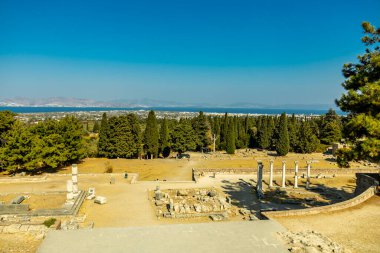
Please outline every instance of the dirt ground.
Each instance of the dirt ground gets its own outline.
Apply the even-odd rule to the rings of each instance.
[[[291,231],[296,232],[308,230],[312,230],[320,232],[353,252],[361,252],[374,253],[380,251],[380,196],[375,196],[367,201],[355,207],[344,210],[326,214],[322,214],[299,217],[286,217],[276,218],[277,221]]]
[[[47,194],[49,195],[44,194],[38,195],[37,194],[31,195],[27,195],[23,194],[22,195],[28,197],[21,203],[24,204],[29,204],[29,208],[32,210],[39,209],[50,209],[61,208],[64,203],[65,203],[66,199],[66,195],[64,194]],[[6,203],[10,203],[13,199],[21,195],[19,194],[9,194],[5,195],[0,195],[0,201],[2,201]]]
[[[36,240],[34,236],[29,235],[25,234],[0,234],[0,253],[7,253],[11,252],[18,253],[22,252],[25,253],[32,253],[36,252],[38,248],[42,241],[40,238],[40,240]]]
[[[223,191],[234,199],[234,204],[241,208],[249,209],[260,204],[253,193],[253,186],[256,180],[249,176],[219,176],[215,178],[204,177],[197,185],[192,181],[192,168],[255,168],[258,160],[262,160],[265,166],[269,165],[269,160],[275,160],[275,167],[279,168],[284,159],[289,167],[293,167],[294,161],[298,159],[300,168],[306,167],[306,160],[314,160],[312,168],[337,168],[331,157],[320,154],[304,155],[290,154],[286,157],[277,157],[262,151],[252,150],[248,152],[240,151],[234,156],[221,153],[210,155],[191,153],[191,159],[178,160],[174,159],[134,160],[121,159],[89,158],[78,164],[79,174],[79,189],[86,190],[90,187],[96,187],[96,195],[107,197],[108,202],[104,205],[98,205],[87,199],[82,206],[79,215],[87,215],[84,227],[94,222],[95,227],[113,227],[146,226],[179,223],[206,222],[211,220],[205,217],[196,219],[157,219],[154,208],[148,198],[148,193],[158,185],[163,189],[184,189],[206,187],[216,187]],[[379,206],[380,196],[373,202],[363,204],[359,211],[351,210],[334,214],[331,219],[329,215],[325,217],[305,217],[278,221],[289,229],[314,229],[335,239],[340,243],[357,252],[371,252],[367,250],[379,244],[366,238],[379,238],[380,226],[378,220],[380,210]],[[62,175],[71,173],[71,167],[66,167],[53,174],[48,174],[47,179],[40,182],[0,182],[0,193],[9,195],[9,199],[20,193],[29,193],[33,195],[49,191],[66,191],[66,180],[70,179],[70,175]],[[0,234],[0,252],[34,252],[40,242],[26,236],[24,241],[22,235],[12,236]],[[330,178],[311,179],[312,184],[349,195],[353,192],[355,185],[355,174],[348,174]],[[114,173],[139,173],[137,184],[132,184],[120,174],[115,176],[116,184],[110,184],[111,175],[104,173],[107,161],[112,165]],[[54,205],[62,201],[60,197],[55,199],[39,199],[46,205]],[[289,175],[286,186],[293,187],[293,178]],[[269,175],[264,173],[264,189],[267,185]],[[281,182],[280,175],[274,175],[277,185]],[[299,179],[299,186],[304,187],[305,179]],[[368,243],[368,247],[360,246],[360,242]],[[32,197],[29,201],[38,200]],[[354,166],[364,167],[359,164]]]

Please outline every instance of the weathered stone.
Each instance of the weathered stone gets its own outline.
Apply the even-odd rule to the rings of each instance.
[[[20,229],[18,230],[21,232],[27,232],[29,229],[29,225],[21,225]]]
[[[155,191],[155,199],[157,200],[161,200],[163,197],[163,195],[161,191],[160,190],[156,190],[158,191]]]
[[[26,199],[25,198],[24,196],[19,196],[15,198],[11,201],[11,204],[19,204]]]
[[[217,194],[217,192],[213,190],[211,191],[209,191],[208,194],[209,197],[215,197]]]
[[[44,225],[30,225],[28,229],[29,232],[38,231],[43,231],[47,230],[47,227]]]
[[[214,221],[219,221],[223,220],[223,217],[220,215],[210,215],[210,218]]]
[[[188,191],[184,190],[178,190],[177,192],[177,196],[188,196]]]
[[[100,204],[104,204],[107,203],[107,198],[102,196],[97,196],[94,201],[94,203]]]
[[[185,204],[184,206],[186,213],[190,213],[191,211],[191,209],[189,205]]]
[[[200,195],[202,196],[206,196],[207,195],[207,191],[205,190],[200,190]]]
[[[201,208],[202,212],[209,212],[209,207],[205,205],[201,205]]]
[[[14,224],[4,227],[3,232],[4,233],[18,233],[20,230],[21,224]]]
[[[179,210],[180,208],[178,203],[177,203],[175,204],[174,205],[174,212],[179,212]]]
[[[161,206],[165,203],[161,200],[156,200],[155,203],[156,206]]]
[[[45,233],[40,233],[36,235],[35,238],[37,240],[41,240],[45,238]]]
[[[194,208],[196,212],[200,213],[202,210],[201,205],[197,204],[194,204]]]

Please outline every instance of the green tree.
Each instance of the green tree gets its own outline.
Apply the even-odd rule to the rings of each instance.
[[[264,149],[268,149],[270,146],[270,142],[271,140],[269,135],[268,124],[268,118],[266,117],[262,117],[261,124],[261,125],[258,132],[258,143],[260,148]]]
[[[326,144],[331,144],[334,142],[338,142],[342,138],[342,134],[341,125],[339,117],[333,109],[329,109],[329,110],[325,115],[322,122],[320,135],[320,139],[321,143]]]
[[[175,126],[171,134],[172,149],[180,153],[185,152],[189,150],[195,150],[196,148],[196,144],[197,142],[195,133],[190,123],[190,121],[183,119],[181,119],[179,123]]]
[[[100,129],[100,126],[98,121],[95,121],[94,124],[92,132],[95,133],[99,133]]]
[[[231,119],[228,125],[227,137],[226,142],[226,152],[229,154],[234,154],[235,152],[236,147],[235,144],[235,132],[233,119],[232,121]]]
[[[375,27],[368,22],[363,22],[362,25],[365,35],[361,40],[367,47],[363,55],[358,56],[359,63],[351,63],[343,65],[343,74],[346,79],[342,85],[348,92],[335,102],[343,111],[348,112],[348,120],[344,127],[344,134],[348,142],[351,146],[351,152],[346,151],[338,153],[338,156],[345,156],[345,158],[338,158],[341,160],[354,160],[365,159],[373,161],[380,161],[380,65],[380,30]]]
[[[276,145],[276,150],[277,154],[281,156],[285,156],[289,151],[290,147],[289,142],[289,138],[287,122],[287,117],[285,113],[282,113],[280,119],[279,124],[279,128],[278,139]]]
[[[211,143],[211,128],[210,124],[202,111],[200,111],[198,116],[192,119],[192,125],[195,132],[197,139],[197,150],[199,151],[203,148],[208,147]]]
[[[16,114],[10,111],[6,110],[4,111],[0,111],[0,138],[1,138],[3,134],[4,134],[12,128],[12,126],[15,122],[15,118]],[[1,146],[1,141],[0,144]]]
[[[106,113],[103,113],[101,122],[100,127],[99,135],[98,148],[98,153],[100,157],[107,157],[108,155],[108,139],[109,131],[107,115]]]
[[[319,144],[319,140],[313,131],[308,120],[305,119],[305,120],[301,122],[301,124],[298,136],[298,143],[297,152],[302,153],[310,153],[315,152]]]
[[[289,144],[290,142],[290,151],[294,152],[297,150],[298,144],[298,132],[297,134],[298,128],[298,123],[296,118],[294,114],[293,114],[291,118],[288,122]]]
[[[170,138],[168,125],[167,118],[165,117],[161,125],[160,132],[160,149],[162,154],[164,158],[168,157],[170,154],[170,145],[169,140]]]
[[[146,126],[144,134],[144,142],[145,150],[148,156],[149,156],[157,158],[158,156],[159,140],[158,127],[156,117],[154,111],[150,111],[148,115]]]

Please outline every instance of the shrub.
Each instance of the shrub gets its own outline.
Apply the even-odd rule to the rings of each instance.
[[[50,227],[56,222],[56,219],[55,218],[51,218],[49,219],[44,221],[43,224],[44,225],[49,228]]]
[[[340,168],[349,168],[350,166],[349,161],[355,160],[354,159],[354,155],[352,150],[345,148],[341,148],[343,149],[338,149],[336,153],[337,155],[337,163]]]
[[[105,173],[113,173],[113,167],[109,161],[108,160],[105,164]]]

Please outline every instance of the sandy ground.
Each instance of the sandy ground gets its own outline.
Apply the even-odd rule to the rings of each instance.
[[[78,166],[79,170],[79,188],[85,190],[91,187],[96,187],[96,195],[107,197],[108,203],[104,205],[98,205],[87,199],[80,210],[80,214],[86,214],[87,218],[84,227],[94,221],[95,227],[113,227],[146,226],[177,223],[206,222],[211,220],[207,218],[191,219],[157,219],[154,208],[148,198],[148,192],[158,185],[163,189],[175,189],[209,187],[217,187],[235,199],[235,205],[241,208],[251,208],[259,204],[254,196],[251,184],[255,184],[255,179],[250,176],[220,176],[216,178],[204,178],[197,184],[191,181],[192,175],[191,168],[253,168],[257,166],[257,160],[262,160],[266,166],[270,159],[275,159],[275,167],[281,167],[281,160],[286,160],[289,165],[298,160],[301,168],[306,166],[306,160],[314,160],[313,168],[337,168],[335,163],[330,161],[331,157],[327,157],[321,154],[306,155],[290,154],[286,157],[277,157],[257,150],[246,153],[242,151],[234,156],[219,153],[215,155],[207,155],[192,153],[190,161],[186,160],[167,159],[139,160],[91,158],[83,160]],[[283,225],[292,230],[301,229],[314,229],[335,239],[343,245],[357,252],[368,252],[375,247],[380,248],[372,238],[379,238],[380,224],[378,219],[380,210],[380,197],[377,197],[353,210],[335,213],[330,218],[330,215],[313,216],[294,219],[287,219],[279,220]],[[0,183],[0,193],[16,195],[20,193],[26,193],[38,194],[42,192],[66,191],[66,181],[71,177],[67,175],[61,175],[71,172],[71,167],[60,169],[57,174],[49,174],[45,182]],[[0,234],[0,252],[34,252],[40,242],[28,237],[21,239],[22,235],[12,236]],[[312,179],[313,185],[320,185],[332,190],[341,191],[347,194],[351,194],[355,185],[355,175],[341,175],[332,179]],[[139,173],[139,180],[138,184],[132,184],[121,175],[115,175],[116,184],[109,184],[111,175],[103,173],[108,160],[111,164],[115,173],[127,172],[132,173]],[[287,185],[292,188],[293,178],[289,175],[287,179]],[[305,181],[300,178],[299,183],[300,187],[304,187]],[[264,189],[269,176],[264,174]],[[276,175],[275,179],[277,183],[281,182],[280,177]],[[161,181],[152,181],[157,179]],[[41,200],[47,202],[50,200]]]
[[[327,236],[353,252],[380,252],[380,196],[375,196],[367,201],[355,207],[340,211],[326,214],[322,214],[299,217],[291,217],[275,218],[278,222],[293,232],[297,232],[307,230],[315,230]]]

